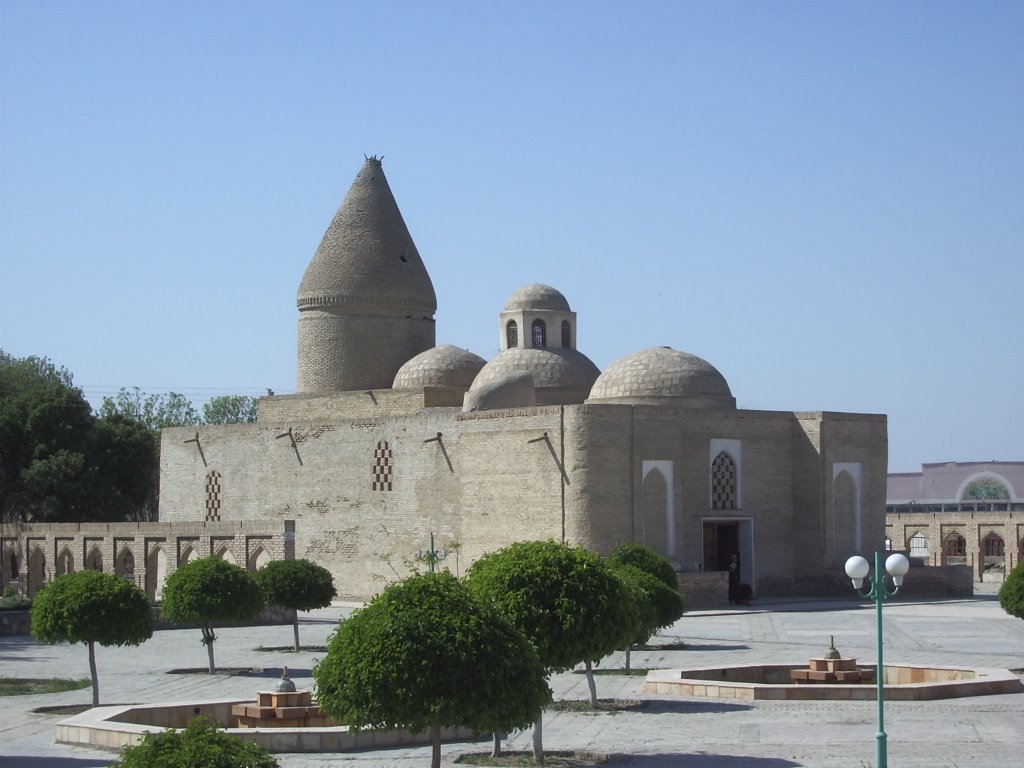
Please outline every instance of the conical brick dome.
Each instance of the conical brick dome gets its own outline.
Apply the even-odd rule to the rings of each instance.
[[[301,281],[297,298],[299,313],[298,389],[299,393],[390,388],[398,369],[410,358],[434,346],[436,299],[433,285],[409,232],[376,156],[366,161],[333,218]]]
[[[363,166],[330,223],[314,256],[307,268],[298,291],[298,308],[324,305],[339,306],[390,307],[431,314],[437,310],[433,285],[405,223],[385,176],[379,159],[370,156]]]

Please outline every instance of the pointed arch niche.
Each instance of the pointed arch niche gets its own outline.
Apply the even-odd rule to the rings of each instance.
[[[256,572],[270,562],[272,558],[261,543],[252,551],[248,558],[247,567],[250,572]]]
[[[547,348],[547,327],[545,321],[539,318],[535,318],[531,325],[531,338],[532,342],[531,346],[535,348]]]
[[[216,553],[218,558],[233,565],[237,565],[237,561],[229,543],[222,543]]]
[[[515,320],[508,320],[505,327],[506,341],[506,348],[515,348],[519,346],[518,331],[518,326]]]
[[[742,441],[735,439],[712,438],[709,442],[708,462],[711,469],[708,477],[709,487],[709,509],[734,509],[738,510],[743,508],[743,462]]]
[[[832,503],[828,509],[825,534],[826,544],[826,552],[836,556],[845,556],[845,551],[860,552],[863,547],[862,502],[862,465],[858,463],[833,463]]]
[[[38,593],[43,587],[46,581],[46,557],[41,547],[37,546],[32,549],[28,559],[27,590],[27,596],[32,597]]]
[[[676,542],[675,519],[673,500],[673,462],[668,460],[642,461],[643,507],[641,539],[644,544],[671,559],[676,559]]]
[[[102,553],[98,545],[94,544],[88,552],[85,559],[84,568],[87,570],[103,571],[103,558]]]
[[[129,546],[125,545],[120,551],[115,561],[115,575],[135,583],[136,579],[135,566],[135,557],[133,551]]]
[[[74,572],[74,557],[68,546],[63,547],[58,555],[56,563],[56,576],[72,573]]]
[[[161,545],[155,545],[148,554],[146,566],[146,593],[153,602],[162,600],[162,592],[167,576],[167,555]]]

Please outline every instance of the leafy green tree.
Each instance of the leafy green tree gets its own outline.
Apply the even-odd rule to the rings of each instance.
[[[87,643],[93,695],[93,706],[99,706],[99,690],[95,654],[95,643],[105,646],[138,645],[151,637],[153,628],[150,605],[144,592],[132,583],[111,574],[87,570],[59,576],[47,585],[35,596],[31,611],[31,632],[39,641],[51,644],[62,642]]]
[[[1024,620],[1024,561],[1021,561],[1013,568],[1001,587],[998,594],[1000,605],[1007,614]]]
[[[204,423],[216,425],[221,424],[249,423],[258,421],[259,399],[255,397],[240,395],[225,395],[212,398],[202,406],[202,419]]]
[[[16,358],[0,350],[0,503],[0,518],[4,521],[80,521],[94,493],[94,484],[84,469],[94,420],[88,403],[80,390],[73,386],[71,375],[45,358],[32,357]]]
[[[672,589],[678,591],[678,578],[669,560],[649,547],[637,542],[619,543],[607,557],[608,564],[614,567],[620,564],[632,565],[656,577]]]
[[[442,727],[464,726],[481,731],[521,728],[532,722],[551,699],[543,667],[529,641],[492,607],[476,600],[468,589],[448,572],[418,574],[390,586],[339,626],[330,641],[327,656],[313,670],[319,704],[336,719],[356,727],[406,728],[414,732],[429,730],[432,743],[432,767],[440,766],[440,736]]]
[[[646,643],[658,629],[673,624],[683,614],[683,603],[681,594],[676,590],[670,588],[657,578],[649,573],[629,564],[619,564],[611,569],[626,585],[636,609],[636,623],[625,647],[625,671],[630,671],[630,654],[632,646]]]
[[[15,358],[0,349],[0,521],[45,522],[80,522],[154,519],[158,503],[159,473],[159,430],[166,427],[251,420],[255,420],[258,400],[243,396],[216,397],[204,406],[202,419],[189,399],[180,394],[148,395],[136,387],[106,398],[95,414],[68,371],[41,357]]]
[[[294,624],[294,645],[296,653],[300,650],[298,612],[327,607],[336,594],[332,575],[327,569],[306,559],[272,561],[256,572],[256,578],[263,590],[266,602],[271,605],[281,606],[295,611]]]
[[[160,430],[170,427],[198,425],[204,423],[221,424],[256,420],[259,399],[243,396],[225,396],[213,398],[203,406],[202,417],[187,397],[179,393],[147,394],[137,387],[123,388],[113,397],[105,397],[98,411],[100,425],[106,425],[111,438],[129,441],[136,446],[136,451],[126,453],[132,460],[112,465],[125,468],[108,487],[130,488],[132,492],[126,500],[135,503],[135,516],[142,520],[154,519],[159,501],[159,456]]]
[[[623,582],[611,572],[597,555],[581,548],[547,541],[516,543],[479,559],[467,570],[467,585],[478,597],[498,607],[531,642],[548,673],[566,670],[582,662],[586,663],[592,703],[596,703],[596,687],[593,680],[592,663],[623,646],[635,624],[634,610]],[[534,731],[534,757],[539,761],[543,760],[541,719],[538,715]]]
[[[659,580],[667,589],[652,592],[650,588],[645,590],[657,611],[657,628],[668,627],[682,617],[684,610],[683,597],[678,588],[678,578],[669,560],[643,544],[633,542],[619,545],[611,551],[606,561],[614,571],[626,565],[635,567]]]
[[[70,374],[41,357],[15,358],[0,351],[0,475],[0,519],[7,521],[72,522],[146,519],[148,510],[155,510],[155,491],[157,480],[156,438],[139,424],[119,418],[96,418],[80,390],[73,386]]]
[[[263,591],[256,579],[246,570],[214,556],[191,561],[180,567],[168,577],[165,583],[161,608],[161,615],[176,623],[199,623],[202,633],[202,641],[208,648],[209,674],[215,674],[214,647],[216,636],[212,625],[216,622],[249,620],[264,609]]]
[[[183,731],[171,729],[157,733],[147,733],[138,745],[125,747],[119,759],[112,764],[110,768],[279,768],[279,762],[260,745],[250,742],[244,742],[236,736],[229,734],[205,717],[195,717]]]
[[[149,521],[156,519],[159,483],[159,451],[158,436],[142,424],[119,415],[97,418],[94,429],[90,457],[93,463],[98,492],[92,506],[95,511],[89,519]]]
[[[173,392],[162,394],[146,394],[137,387],[121,388],[115,396],[104,398],[99,409],[99,416],[104,417],[118,415],[143,424],[152,431],[156,432],[167,427],[187,426],[201,424],[201,419],[192,402],[186,396]]]

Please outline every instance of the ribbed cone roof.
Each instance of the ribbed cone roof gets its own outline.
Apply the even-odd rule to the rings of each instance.
[[[327,229],[318,248],[303,277],[298,293],[297,302],[300,309],[316,306],[391,307],[415,313],[432,315],[436,310],[436,297],[432,283],[400,212],[378,159],[370,156],[358,174]]]

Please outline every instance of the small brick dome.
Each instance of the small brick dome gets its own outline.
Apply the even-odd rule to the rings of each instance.
[[[417,355],[402,365],[394,378],[393,388],[446,387],[468,389],[486,362],[483,358],[467,350],[451,345],[440,345]]]
[[[550,310],[566,312],[571,312],[570,307],[564,295],[556,289],[544,284],[535,283],[523,287],[514,292],[506,303],[504,311],[514,311],[528,309]]]
[[[507,373],[514,371],[525,371],[531,374],[536,393],[536,403],[540,405],[582,403],[600,372],[591,360],[577,350],[566,348],[510,348],[501,352],[483,367],[473,383],[471,391],[491,382],[506,378]]]
[[[692,407],[735,408],[735,400],[725,379],[719,371],[700,357],[667,347],[656,347],[629,354],[615,361],[598,378],[592,388],[587,402],[676,402]]]

